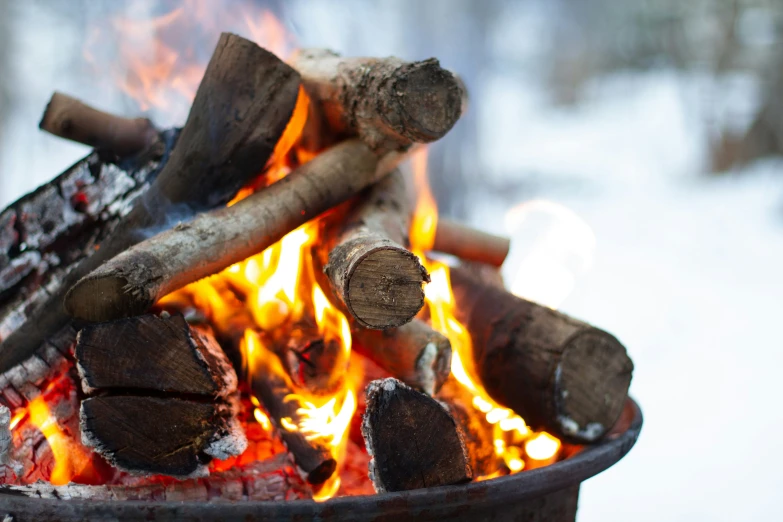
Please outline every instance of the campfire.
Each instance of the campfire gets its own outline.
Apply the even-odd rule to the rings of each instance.
[[[102,112],[64,94],[54,93],[40,124],[44,131],[96,148],[86,159],[0,213],[0,477],[4,490],[31,497],[103,500],[288,501],[389,493],[485,481],[549,466],[605,441],[625,410],[633,366],[623,346],[609,333],[506,291],[500,272],[510,241],[439,217],[427,180],[427,144],[444,137],[468,106],[465,84],[433,59],[409,63],[396,58],[347,58],[325,50],[299,50],[283,59],[244,38],[224,32],[204,72],[183,129],[160,130],[146,118],[129,119]]]

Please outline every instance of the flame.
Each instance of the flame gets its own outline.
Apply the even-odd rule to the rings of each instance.
[[[556,438],[545,432],[541,432],[526,441],[524,446],[527,456],[531,459],[541,461],[546,461],[555,457],[561,446],[560,441]]]
[[[543,200],[535,200],[518,204],[506,213],[506,227],[510,235],[518,237],[528,234],[531,236],[527,253],[518,265],[517,272],[512,278],[511,291],[516,295],[556,309],[573,290],[578,276],[588,270],[591,265],[596,242],[595,236],[589,225],[573,211],[554,202]]]
[[[238,9],[227,9],[221,4],[204,0],[181,0],[168,12],[156,17],[143,13],[141,18],[117,17],[92,26],[88,32],[83,48],[83,55],[87,63],[91,65],[97,81],[103,80],[108,75],[112,82],[137,103],[142,111],[154,110],[170,117],[181,125],[195,95],[212,51],[222,31],[229,31],[245,36],[276,55],[285,58],[293,48],[294,41],[281,22],[268,10],[259,8],[250,2]]]
[[[533,433],[520,416],[494,402],[475,376],[472,364],[472,340],[470,334],[455,316],[455,301],[451,286],[449,266],[441,262],[427,259],[424,253],[432,247],[437,223],[437,207],[428,186],[426,170],[426,154],[420,154],[414,158],[414,172],[418,194],[418,198],[410,235],[413,250],[420,258],[430,274],[431,282],[425,286],[425,301],[429,308],[432,327],[447,337],[452,345],[451,373],[458,382],[473,395],[472,406],[483,415],[486,422],[494,427],[494,443],[497,456],[501,458],[512,473],[520,471],[526,466],[522,457],[522,445]]]
[[[55,464],[50,477],[50,482],[54,485],[64,485],[69,483],[76,475],[90,474],[92,466],[91,458],[80,445],[62,431],[58,425],[57,419],[51,413],[42,394],[29,403],[26,414],[29,414],[29,421],[40,430],[45,437],[53,454]],[[18,413],[15,417],[17,425],[21,418]]]

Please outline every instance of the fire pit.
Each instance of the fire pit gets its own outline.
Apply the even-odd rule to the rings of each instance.
[[[149,120],[121,118],[56,92],[40,124],[45,131],[96,147],[92,154],[0,214],[0,505],[15,520],[122,519],[390,519],[489,519],[574,520],[580,482],[612,465],[631,449],[642,425],[641,411],[627,396],[633,365],[624,347],[612,334],[506,291],[499,270],[509,250],[509,240],[439,218],[426,178],[426,144],[440,138],[455,124],[468,101],[463,83],[434,59],[409,63],[395,58],[345,58],[325,50],[300,51],[286,62],[244,38],[224,32],[206,69],[184,128],[160,132]],[[408,186],[416,187],[416,204],[408,199]],[[404,160],[412,157],[413,174],[405,172]]]
[[[99,518],[146,521],[157,520],[248,520],[248,518],[268,520],[316,519],[323,520],[521,520],[536,520],[552,522],[566,522],[575,520],[580,483],[610,467],[628,453],[635,443],[642,426],[642,413],[634,401],[628,400],[623,415],[607,440],[601,444],[589,447],[568,459],[546,467],[515,475],[470,484],[386,494],[332,499],[322,503],[302,501],[292,502],[248,502],[239,504],[140,502],[67,501],[34,499],[7,494],[1,499],[4,512],[14,517],[14,521],[73,521]]]

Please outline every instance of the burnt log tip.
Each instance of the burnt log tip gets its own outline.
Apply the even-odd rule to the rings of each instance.
[[[65,311],[73,317],[92,322],[102,322],[143,314],[153,305],[157,296],[154,291],[155,285],[151,284],[159,270],[160,262],[153,255],[129,251],[119,255],[109,263],[103,265],[78,281],[67,293],[64,300]],[[130,262],[122,263],[122,258],[134,256]]]
[[[380,115],[389,126],[412,141],[426,143],[440,139],[456,124],[462,113],[463,88],[461,82],[449,71],[441,67],[437,59],[432,58],[422,61],[401,64],[386,86],[388,95],[380,98]]]
[[[614,336],[596,328],[589,328],[575,334],[566,344],[555,372],[555,406],[557,414],[557,419],[563,434],[580,441],[594,442],[605,435],[617,421],[623,410],[633,373],[633,364],[625,348]]]

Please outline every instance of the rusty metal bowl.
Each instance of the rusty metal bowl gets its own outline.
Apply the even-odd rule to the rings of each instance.
[[[530,522],[572,522],[575,518],[580,483],[605,470],[623,458],[635,444],[643,423],[642,413],[636,402],[629,398],[619,422],[602,442],[588,447],[568,458],[549,466],[499,478],[467,484],[376,495],[335,498],[322,503],[306,500],[286,502],[240,502],[232,503],[62,500],[38,499],[0,492],[0,518],[10,516],[14,522],[73,521],[95,520],[152,521],[307,521],[430,521],[439,520],[488,521],[524,520]]]

